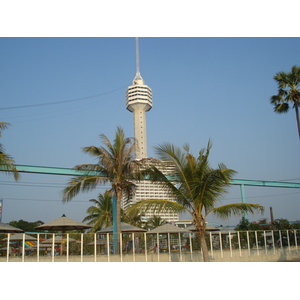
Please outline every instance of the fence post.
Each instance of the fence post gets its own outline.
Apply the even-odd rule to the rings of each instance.
[[[67,240],[66,238],[67,246],[66,252],[67,258],[67,262],[69,262],[69,233],[67,233]]]
[[[94,233],[94,257],[96,263],[97,261],[97,244],[96,233]]]
[[[229,230],[229,238],[230,252],[230,253],[232,259],[232,249],[231,236],[230,231]]]
[[[180,232],[178,233],[179,241],[179,249],[180,257],[180,261],[182,261],[182,257],[181,244],[181,239]]]
[[[209,235],[210,233],[210,239],[211,253],[213,259],[213,247],[212,238],[212,234],[210,231]]]
[[[39,262],[39,232],[37,235],[37,262]]]
[[[135,235],[133,231],[132,236],[132,244],[133,258],[133,262],[135,262]]]
[[[259,256],[258,242],[257,233],[257,231],[255,231],[256,247],[257,249],[257,255]]]
[[[238,241],[239,249],[240,257],[242,257],[241,246],[240,239],[240,235],[238,230],[237,232],[238,237]]]
[[[122,263],[123,261],[123,254],[122,247],[123,249],[123,244],[122,231],[120,234],[120,259]]]
[[[291,252],[290,245],[289,235],[289,231],[287,229],[287,238],[288,244],[289,254]]]
[[[297,239],[297,234],[296,230],[294,230],[295,243],[297,254],[298,252]]]
[[[264,237],[265,251],[266,256],[267,254],[267,248],[266,237],[266,233],[264,230]]]
[[[191,261],[193,261],[193,256],[192,252],[193,254],[192,245],[192,233],[189,233],[190,245],[190,251],[191,257]]]
[[[144,237],[145,251],[145,257],[146,263],[148,261],[147,258],[147,236],[145,231],[144,233]]]
[[[109,237],[109,233],[107,233],[106,236],[107,248],[108,262],[110,261],[110,252]]]
[[[280,244],[281,250],[283,248],[282,239],[281,231],[279,229],[279,234]]]
[[[159,261],[159,255],[160,251],[159,246],[159,235],[157,232],[157,247],[156,247],[158,258],[158,263]]]
[[[8,233],[7,242],[7,263],[9,261],[9,257],[10,247],[10,233]]]
[[[170,237],[170,233],[169,232],[167,233],[168,239],[168,246],[169,258],[170,263],[171,261],[171,252]]]
[[[22,246],[22,262],[24,262],[25,252],[25,233],[23,233]]]
[[[222,245],[222,241],[221,232],[219,232],[220,246],[221,254],[221,258],[223,258],[223,252]]]
[[[53,232],[52,239],[52,262],[54,262],[54,256],[55,246],[54,248],[55,244],[55,235]]]
[[[250,244],[249,235],[249,231],[247,231],[247,237],[248,251],[249,256],[251,256],[250,251],[251,253]]]
[[[81,262],[83,262],[83,233],[81,233]]]
[[[273,250],[275,256],[276,252],[274,237],[274,232],[272,229],[271,233],[272,231],[272,236]]]

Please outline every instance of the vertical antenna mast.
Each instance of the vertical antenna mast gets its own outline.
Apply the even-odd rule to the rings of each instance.
[[[139,50],[138,37],[136,37],[136,75],[140,75],[140,71],[139,58]]]
[[[144,84],[143,78],[142,78],[140,74],[140,70],[139,53],[139,46],[138,39],[136,36],[136,74],[134,80],[135,83],[137,83],[137,81],[143,81],[138,83],[140,84]]]

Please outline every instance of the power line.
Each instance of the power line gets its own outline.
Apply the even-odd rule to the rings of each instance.
[[[12,201],[25,201],[42,202],[62,202],[62,200],[57,200],[51,199],[53,200],[47,199],[34,199],[30,198],[32,199],[21,198],[23,199],[19,198],[14,198],[2,197],[1,199]],[[88,200],[72,200],[72,203],[75,203],[88,202]]]
[[[66,100],[52,102],[33,104],[25,105],[6,107],[0,107],[0,110],[8,110],[25,108],[29,108],[43,106],[55,105],[60,104],[67,103],[89,99],[94,98],[112,93],[125,88],[127,86],[122,86],[122,87],[106,92],[90,96],[83,97]]]
[[[0,185],[14,186],[25,187],[38,187],[55,188],[65,188],[66,186],[66,184],[62,185],[49,184],[37,183],[4,183],[0,182]],[[103,189],[103,188],[107,189],[107,186],[99,185],[95,188],[98,189]]]

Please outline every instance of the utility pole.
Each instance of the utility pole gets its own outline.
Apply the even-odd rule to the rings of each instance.
[[[273,225],[274,220],[272,207],[270,207],[270,214],[271,222]]]

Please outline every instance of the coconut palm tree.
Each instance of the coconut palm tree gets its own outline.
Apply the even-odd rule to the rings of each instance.
[[[291,107],[295,109],[299,138],[300,140],[300,118],[299,114],[300,100],[300,67],[296,66],[293,66],[291,72],[286,73],[284,72],[280,72],[275,75],[274,78],[277,82],[278,88],[278,94],[271,97],[270,101],[274,106],[274,111],[278,113],[287,113]]]
[[[262,212],[264,208],[258,204],[240,203],[229,204],[217,207],[216,206],[226,192],[232,181],[232,176],[236,173],[233,169],[229,169],[223,164],[219,164],[218,168],[214,169],[210,167],[208,160],[211,147],[211,142],[209,141],[208,146],[200,151],[198,157],[194,157],[189,150],[189,146],[185,145],[182,149],[167,143],[156,147],[157,154],[159,155],[161,160],[169,161],[173,162],[175,169],[174,177],[169,178],[162,173],[159,169],[154,166],[147,170],[147,174],[152,182],[160,181],[166,189],[175,196],[176,201],[153,199],[146,200],[139,202],[132,206],[128,212],[129,214],[133,212],[146,210],[152,208],[157,212],[170,210],[171,211],[181,212],[186,211],[190,213],[199,236],[201,247],[203,251],[204,261],[209,261],[207,245],[205,240],[206,220],[207,215],[212,213],[219,217],[226,218],[232,215],[241,214],[248,212],[253,213],[257,211]]]
[[[89,201],[93,203],[95,205],[90,206],[86,211],[87,215],[83,220],[83,222],[87,222],[88,225],[92,225],[91,232],[93,233],[104,228],[111,226],[113,219],[112,195],[111,191],[108,191],[103,194],[99,194],[98,199],[90,199]]]
[[[91,229],[91,233],[93,233],[104,228],[111,226],[113,221],[113,203],[112,201],[113,195],[112,191],[107,191],[103,194],[99,194],[97,199],[88,200],[94,204],[87,209],[86,213],[88,214],[83,220],[83,222],[87,222],[88,225],[94,225]],[[122,208],[121,210],[121,221],[128,223],[135,226],[141,227],[142,222],[141,220],[141,216],[137,215],[130,219],[126,214]]]
[[[8,174],[11,174],[12,171],[14,176],[15,180],[18,180],[19,178],[19,174],[15,166],[15,163],[13,158],[9,155],[4,152],[4,148],[2,144],[0,144],[0,165],[1,171],[2,171]],[[2,130],[5,130],[10,124],[6,122],[0,122],[0,139],[2,136]]]
[[[155,216],[152,216],[152,217],[148,219],[147,224],[147,228],[153,229],[157,227],[161,226],[168,223],[167,222],[164,218],[163,220],[160,216],[153,215]]]
[[[111,183],[111,191],[113,191],[116,198],[117,222],[117,233],[118,243],[116,253],[119,253],[121,226],[121,202],[123,197],[130,197],[135,190],[134,180],[141,180],[139,173],[139,162],[133,160],[135,149],[135,142],[133,138],[126,138],[123,129],[118,126],[113,143],[109,140],[107,136],[103,134],[99,135],[104,145],[99,147],[93,146],[83,147],[82,151],[92,156],[97,159],[97,164],[84,164],[75,166],[74,169],[85,171],[86,175],[75,177],[71,179],[67,186],[63,191],[63,202],[69,201],[80,192],[87,192],[95,189],[98,184],[102,184]]]

